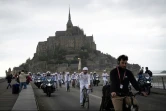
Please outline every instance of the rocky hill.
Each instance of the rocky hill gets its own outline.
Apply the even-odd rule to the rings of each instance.
[[[91,52],[85,49],[83,51],[83,49],[80,51],[72,52],[65,50],[57,50],[57,53],[52,57],[48,56],[41,58],[37,56],[35,56],[31,59],[27,59],[26,62],[20,65],[19,68],[22,69],[32,72],[45,72],[49,70],[49,71],[53,72],[71,71],[71,72],[79,70],[78,69],[78,58],[81,58],[82,60],[82,67],[86,66],[88,67],[90,71],[95,71],[100,72],[105,69],[108,71],[109,71],[115,67],[117,66],[117,59],[108,54],[104,54],[98,50],[92,51]],[[134,74],[137,74],[139,72],[140,68],[141,67],[137,64],[128,64],[128,69],[132,70]]]
[[[166,70],[165,70],[160,73],[166,73]]]

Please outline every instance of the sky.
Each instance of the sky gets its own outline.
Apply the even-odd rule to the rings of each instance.
[[[107,53],[116,58],[120,55],[124,54],[128,55],[129,59],[129,63],[139,64],[143,67],[147,66],[152,70],[166,70],[165,60],[166,54],[166,0],[0,0],[0,76],[5,76],[5,72],[9,67],[14,68],[12,67],[18,66],[22,63],[26,61],[30,56],[31,59],[36,51],[37,45],[39,41],[46,41],[48,37],[55,35],[55,32],[61,30],[66,30],[66,24],[68,19],[69,5],[70,5],[71,14],[71,18],[73,25],[78,26],[83,29],[86,35],[92,35],[93,33],[95,43],[97,44],[97,50]]]

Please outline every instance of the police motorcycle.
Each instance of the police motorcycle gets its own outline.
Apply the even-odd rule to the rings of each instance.
[[[98,73],[97,75],[96,72],[94,72],[93,76],[94,78],[93,82],[94,86],[98,86],[99,82],[100,82],[99,77]]]
[[[49,98],[51,95],[51,93],[55,92],[55,87],[53,77],[52,79],[51,75],[49,71],[47,71],[47,75],[44,79],[44,81],[41,87],[42,87],[43,91],[45,92],[43,93],[46,93]]]
[[[144,76],[140,79],[138,79],[138,83],[141,88],[142,91],[145,91],[149,96],[151,92],[151,86],[152,88],[151,83],[151,76],[150,78],[149,74],[146,73],[141,76]]]
[[[34,81],[35,84],[39,89],[40,87],[43,82],[42,75],[41,77],[40,73],[37,73],[37,74]]]
[[[151,92],[151,86],[152,88],[151,83],[151,76],[150,78],[149,74],[145,73],[145,91],[149,96]]]

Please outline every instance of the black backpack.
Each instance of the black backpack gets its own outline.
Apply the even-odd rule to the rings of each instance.
[[[104,87],[103,85],[102,92],[102,96],[103,94],[102,99],[102,108],[100,109],[108,110],[109,111],[112,107],[113,109],[113,106],[111,98],[111,91],[110,87],[111,89],[110,85],[105,85]]]

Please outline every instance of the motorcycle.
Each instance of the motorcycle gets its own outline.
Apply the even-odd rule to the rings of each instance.
[[[41,85],[43,81],[42,81],[41,77],[38,77],[37,79],[36,77],[35,84],[39,89]]]
[[[140,79],[138,82],[140,86],[142,91],[145,91],[149,96],[151,92],[151,86],[152,88],[151,83],[151,76],[150,78],[149,74],[144,74],[144,79]]]
[[[52,94],[55,90],[54,81],[53,81],[50,79],[46,79],[46,83],[42,85],[42,87],[44,91],[44,93],[46,93],[49,98],[51,96],[51,92]]]
[[[146,84],[145,83],[146,88],[145,91],[146,91],[149,96],[151,92],[151,86],[152,88],[151,83],[151,76],[150,78],[149,74],[145,74],[146,82],[145,80]]]

